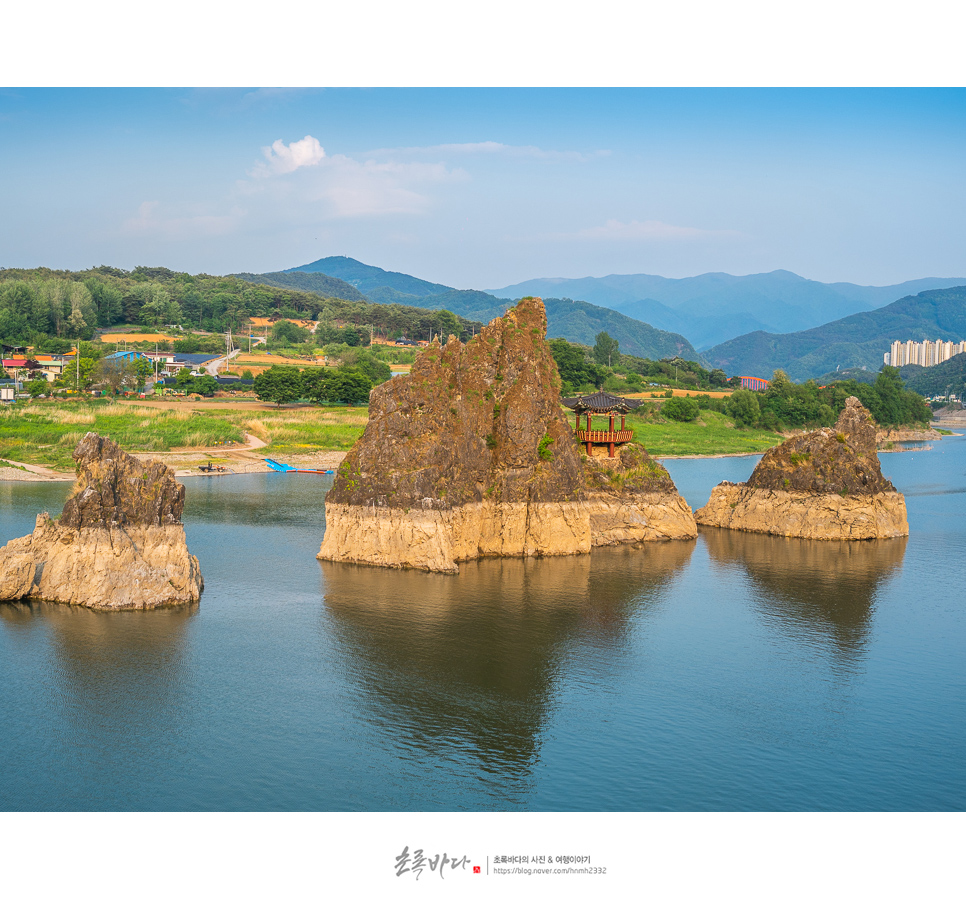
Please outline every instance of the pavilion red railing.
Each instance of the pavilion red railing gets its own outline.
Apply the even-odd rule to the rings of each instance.
[[[596,430],[576,429],[575,433],[579,441],[597,443],[620,443],[633,441],[633,430],[629,429],[609,431],[605,430]]]

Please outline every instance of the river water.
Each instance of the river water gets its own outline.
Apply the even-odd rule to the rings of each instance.
[[[966,547],[966,438],[946,438],[931,450],[881,455],[884,472],[907,497],[911,536],[873,544],[828,544],[704,529],[696,542],[596,550],[590,556],[469,563],[454,577],[317,562],[324,522],[323,499],[332,477],[267,474],[189,479],[185,517],[189,548],[198,556],[207,587],[199,604],[179,609],[110,613],[47,604],[0,604],[0,810],[472,810],[634,811],[639,810],[960,810],[966,806],[966,623],[962,564]],[[0,483],[0,542],[28,533],[39,510],[60,511],[67,484]],[[666,461],[672,477],[693,508],[704,504],[714,483],[747,479],[758,458]]]

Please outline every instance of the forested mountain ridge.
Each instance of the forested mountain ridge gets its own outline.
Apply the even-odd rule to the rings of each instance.
[[[365,301],[370,300],[360,290],[344,280],[321,273],[288,272],[273,272],[260,274],[244,273],[236,273],[232,276],[251,283],[304,291],[317,294],[321,296],[351,301]]]
[[[966,286],[922,292],[915,296],[904,297],[889,305],[873,311],[860,312],[812,329],[781,335],[757,332],[741,336],[703,352],[701,357],[730,374],[742,374],[770,378],[775,369],[783,369],[794,381],[815,378],[835,371],[837,367],[879,369],[894,340],[953,339],[958,341],[966,337]]]
[[[477,320],[488,321],[503,313],[511,301],[506,298],[501,299],[478,290],[461,290],[424,280],[408,274],[387,271],[344,256],[336,256],[320,259],[306,265],[271,274],[275,276],[297,275],[301,279],[309,279],[316,273],[328,272],[333,277],[352,285],[364,294],[366,299],[383,303],[398,303],[428,309],[446,309],[466,315]],[[288,283],[310,291],[310,283],[300,281]]]
[[[719,272],[678,279],[646,274],[613,275],[575,279],[555,278],[536,279],[487,292],[499,297],[514,297],[527,292],[544,298],[565,297],[587,300],[661,327],[686,330],[699,351],[735,337],[755,331],[783,333],[805,330],[856,313],[885,306],[904,296],[966,284],[966,278],[925,278],[882,287],[812,281],[784,269],[741,277]]]
[[[646,323],[628,317],[621,313],[592,304],[573,300],[548,298],[545,302],[548,321],[548,338],[560,338],[591,346],[600,332],[606,332],[619,341],[621,353],[654,360],[677,357],[710,367],[684,336],[653,327]]]
[[[290,273],[324,273],[348,282],[367,296],[374,288],[388,288],[397,294],[421,296],[444,293],[453,289],[445,285],[429,282],[404,273],[386,271],[351,258],[342,256],[333,256],[320,259],[304,265],[284,270],[283,274]]]
[[[518,299],[499,298],[482,291],[455,289],[396,272],[390,272],[344,257],[329,257],[283,272],[283,276],[298,272],[303,277],[310,277],[312,272],[326,272],[353,284],[371,300],[378,302],[396,302],[427,309],[448,310],[479,323],[485,323],[504,313],[507,307]],[[562,337],[584,345],[592,345],[598,333],[604,331],[618,340],[624,353],[656,360],[678,356],[701,364],[702,360],[688,338],[656,327],[651,324],[590,302],[556,298],[545,298],[548,323],[548,338]]]

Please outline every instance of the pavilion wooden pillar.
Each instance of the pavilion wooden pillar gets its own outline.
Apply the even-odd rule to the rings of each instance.
[[[587,422],[586,429],[588,433],[588,437],[586,443],[586,451],[588,456],[593,456],[593,449],[590,432],[592,431],[592,412],[587,412]]]

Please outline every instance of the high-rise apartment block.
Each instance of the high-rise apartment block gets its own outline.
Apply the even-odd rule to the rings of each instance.
[[[890,366],[897,367],[913,364],[928,367],[941,363],[956,355],[966,352],[966,341],[954,342],[941,340],[916,342],[909,340],[904,343],[898,340],[893,342],[890,352],[884,353],[883,363]]]

